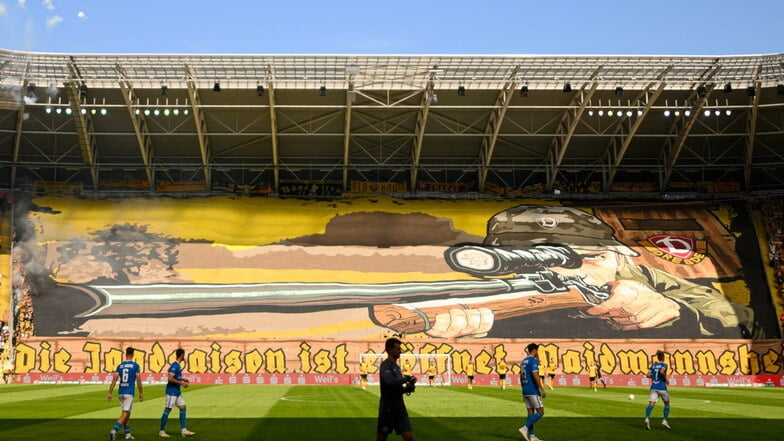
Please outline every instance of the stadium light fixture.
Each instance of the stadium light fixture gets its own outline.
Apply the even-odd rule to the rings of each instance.
[[[144,115],[147,116],[151,115],[150,114],[150,110],[149,109],[145,109],[144,111]]]
[[[591,109],[592,110],[588,110],[588,115],[592,117],[594,115],[594,111]]]
[[[46,106],[45,111],[47,114],[51,114],[52,110],[51,107],[47,107]]]
[[[219,82],[217,80],[214,84],[213,89],[214,92],[221,92],[221,87]]]
[[[617,118],[618,117],[622,117],[623,116],[623,112],[620,110],[619,109],[616,113]]]
[[[459,86],[457,90],[457,94],[462,97],[466,95],[466,90],[464,86]]]
[[[183,112],[184,115],[188,115],[189,114],[189,110],[188,109],[184,109]]]
[[[732,110],[730,109],[726,109],[725,111],[725,115],[728,116],[730,116],[732,114]]]
[[[724,86],[723,90],[725,94],[726,93],[731,93],[732,91],[732,86],[730,82],[727,82]]]
[[[564,93],[568,93],[572,92],[572,88],[571,84],[567,82],[568,83],[565,83],[563,87],[563,91]]]
[[[65,110],[65,114],[67,115],[71,115],[72,113],[72,109],[70,107],[66,107]]]
[[[179,115],[179,109],[176,108],[172,110],[172,114],[176,116]]]
[[[102,108],[100,109],[100,113],[102,116],[106,116],[108,112],[106,108]]]
[[[624,91],[624,90],[621,86],[615,88],[615,96],[620,97],[623,95]]]
[[[679,110],[675,110],[674,112],[674,116],[678,117],[680,116],[680,112]]]
[[[643,115],[643,111],[638,109],[637,112],[636,111],[638,117]]]
[[[327,94],[327,90],[326,86],[321,86],[319,90],[319,95],[322,96],[326,96]]]
[[[95,108],[92,108],[90,111],[91,114],[94,115],[98,112],[97,111]]]
[[[715,116],[719,116],[721,115],[721,111],[718,109],[717,108],[714,112]]]
[[[753,86],[749,86],[746,90],[746,93],[748,97],[755,97],[756,95],[756,91],[754,87]]]
[[[633,116],[633,112],[631,110],[627,110],[626,112],[626,116],[628,117],[632,117]]]
[[[527,85],[523,85],[520,90],[520,95],[523,97],[528,97],[529,91],[529,89]]]
[[[711,111],[707,109],[704,112],[704,116],[707,117],[709,117],[711,115]]]
[[[263,85],[257,85],[256,91],[257,95],[257,96],[261,97],[265,95],[265,89]]]
[[[87,111],[85,108],[81,108],[80,111],[80,112],[82,115],[86,115]]]
[[[57,114],[61,114],[62,113],[62,109],[59,107],[58,106],[55,110],[55,111]]]
[[[684,111],[684,116],[686,117],[690,117],[691,115],[691,111],[687,109],[687,110]]]
[[[164,108],[163,115],[165,116],[169,116],[170,114],[170,109],[166,108],[165,110]]]
[[[159,116],[160,114],[160,110],[158,109],[154,109],[153,114],[155,116]]]
[[[665,117],[670,117],[671,113],[671,111],[669,110],[665,110],[663,113]]]

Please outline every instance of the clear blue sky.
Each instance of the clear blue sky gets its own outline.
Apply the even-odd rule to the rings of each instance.
[[[357,1],[335,0],[310,1],[294,0],[226,0],[220,1],[182,0],[0,0],[0,48],[27,51],[79,53],[265,53],[398,54],[663,54],[714,55],[784,53],[784,0],[664,0],[647,2],[638,0],[481,0],[472,2],[435,0],[369,0]]]

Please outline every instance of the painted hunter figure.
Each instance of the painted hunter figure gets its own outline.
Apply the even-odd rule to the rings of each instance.
[[[760,338],[762,333],[750,308],[730,301],[718,290],[674,276],[660,269],[636,263],[631,259],[639,254],[614,238],[614,229],[593,215],[573,207],[520,205],[495,214],[488,223],[484,244],[463,244],[450,247],[444,254],[451,268],[487,280],[499,280],[509,285],[506,293],[474,298],[463,298],[450,304],[434,304],[427,303],[399,305],[421,317],[429,317],[429,326],[422,330],[422,322],[411,314],[401,314],[399,329],[409,333],[423,330],[431,336],[450,337],[466,336],[519,337],[522,328],[527,336],[606,338],[630,337],[717,338]],[[394,312],[387,310],[387,318]]]

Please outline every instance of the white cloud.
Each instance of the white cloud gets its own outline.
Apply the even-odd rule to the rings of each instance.
[[[18,0],[19,5],[24,8],[26,3],[26,0]]]
[[[62,17],[58,15],[56,15],[46,20],[46,26],[48,29],[52,29],[63,21]]]
[[[82,19],[80,20],[85,20],[87,19],[87,15],[82,11],[79,11],[77,14],[77,18]]]
[[[56,9],[52,2],[52,0],[42,0],[42,4],[46,7],[46,9],[51,11]]]
[[[7,11],[7,8],[4,3],[0,3],[0,16],[6,15]]]

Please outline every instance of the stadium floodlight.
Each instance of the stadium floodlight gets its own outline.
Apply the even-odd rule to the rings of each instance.
[[[139,115],[140,113],[140,109],[136,108],[134,113],[136,114],[134,115]]]
[[[158,109],[154,109],[153,114],[155,116],[159,116],[160,114],[160,110]]]
[[[702,86],[698,86],[696,90],[698,97],[700,97],[701,98],[706,96],[707,92],[706,88],[705,87],[701,85]]]
[[[189,114],[189,110],[188,109],[184,109],[183,112],[184,115],[188,115]]]
[[[528,97],[529,91],[529,89],[527,85],[523,85],[520,90],[520,95],[523,97]]]
[[[567,82],[568,83],[565,83],[563,87],[563,91],[564,93],[568,93],[572,92],[572,88],[571,84]]]
[[[46,107],[45,110],[46,113],[49,114],[52,112],[52,108],[50,107]]]
[[[258,96],[260,97],[265,95],[265,89],[263,85],[257,85],[256,91],[257,95]]]
[[[628,117],[632,117],[633,116],[633,112],[631,110],[627,110],[626,112],[626,116]]]
[[[721,111],[717,109],[714,112],[715,116],[719,116],[721,115]]]
[[[778,96],[779,95],[784,95],[784,84],[778,84],[776,88]]]
[[[326,86],[321,86],[319,90],[319,95],[322,96],[326,96],[327,94],[327,90]]]
[[[588,114],[589,116],[593,116],[594,115],[594,111],[592,110],[588,110]]]
[[[684,111],[684,116],[686,117],[690,117],[691,115],[691,111],[687,109],[687,110]]]
[[[725,111],[725,115],[728,116],[730,116],[732,114],[732,110],[730,109],[726,109]]]
[[[169,116],[170,114],[170,109],[166,108],[165,110],[164,108],[163,115],[165,116]]]
[[[643,111],[638,109],[637,111],[637,115],[638,117],[643,115]]]
[[[85,108],[81,108],[80,111],[80,112],[82,115],[86,115],[87,111]]]
[[[102,108],[100,109],[100,113],[102,116],[106,116],[108,112],[106,108]]]
[[[600,117],[604,115],[604,111],[603,110],[599,110],[598,112],[598,116],[600,116]]]
[[[62,109],[59,107],[58,106],[55,110],[55,111],[57,114],[61,114],[62,113]]]
[[[95,115],[97,112],[98,111],[94,108],[92,108],[90,112],[91,112],[92,115]]]
[[[624,91],[624,90],[621,86],[615,88],[615,94],[617,97],[621,97],[623,95]]]
[[[711,111],[706,109],[704,112],[704,116],[707,117],[709,117],[711,115]]]
[[[674,112],[674,116],[678,117],[680,116],[680,112],[679,110],[675,110]]]
[[[70,107],[66,107],[65,110],[65,112],[67,115],[71,115],[72,113],[72,109]]]
[[[618,117],[622,117],[623,116],[623,112],[620,110],[619,109],[616,113],[617,118]]]
[[[751,86],[746,89],[746,93],[748,97],[755,97],[756,95],[756,91],[754,87],[752,86]]]
[[[723,90],[725,94],[726,93],[731,93],[732,91],[732,86],[730,82],[727,82],[724,86]]]
[[[160,94],[162,96],[167,96],[168,94],[168,88],[166,85],[162,85],[161,87]]]
[[[179,116],[179,109],[176,108],[172,110],[173,115],[177,116],[178,114]]]
[[[462,96],[461,97],[466,95],[466,90],[464,86],[459,86],[457,90],[457,91],[458,96]]]
[[[150,110],[149,109],[145,109],[144,111],[144,115],[147,116],[151,115],[150,114]]]
[[[221,92],[221,87],[219,82],[217,80],[214,84],[213,89],[214,92]]]
[[[669,110],[665,110],[664,112],[664,116],[667,117],[669,117],[671,115],[671,111]]]

